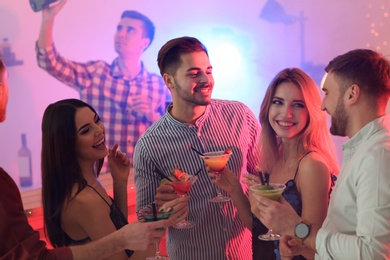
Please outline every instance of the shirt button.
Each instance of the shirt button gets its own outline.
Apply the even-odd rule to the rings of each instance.
[[[201,133],[198,132],[197,135],[199,137],[201,137]]]

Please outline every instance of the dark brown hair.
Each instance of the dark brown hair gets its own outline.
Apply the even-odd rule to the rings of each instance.
[[[155,27],[152,21],[146,16],[136,11],[132,10],[127,10],[123,12],[121,16],[121,19],[125,18],[129,18],[139,20],[143,22],[143,36],[149,38],[150,41],[148,47],[150,46],[154,38],[155,32]]]
[[[185,37],[176,38],[169,41],[165,44],[162,47],[159,51],[157,60],[159,69],[162,77],[166,72],[174,76],[178,68],[181,64],[181,54],[186,53],[199,52],[203,51],[208,55],[206,47],[197,39],[193,37],[183,36]]]
[[[386,96],[389,97],[390,93],[390,65],[388,60],[382,55],[372,50],[366,49],[356,49],[336,57],[326,66],[325,71],[329,73],[335,73],[333,74],[342,80],[344,84],[342,92],[346,90],[346,88],[353,84],[357,84],[365,93],[375,98]]]
[[[95,114],[96,112],[89,104],[77,99],[65,99],[49,105],[44,112],[42,123],[42,149],[41,158],[42,180],[42,199],[45,229],[45,233],[54,247],[66,246],[65,234],[61,226],[61,214],[63,205],[67,200],[71,200],[71,194],[73,185],[78,184],[78,194],[86,185],[86,181],[84,178],[76,156],[76,139],[77,135],[76,131],[75,118],[77,109],[84,107],[89,107]],[[95,165],[97,177],[102,167],[104,158],[96,161]]]

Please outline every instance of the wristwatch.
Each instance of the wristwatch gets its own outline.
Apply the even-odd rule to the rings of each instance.
[[[304,220],[303,220],[295,226],[295,230],[294,231],[295,235],[295,239],[301,244],[303,244],[304,239],[307,238],[310,233],[310,229],[311,225],[310,223]]]

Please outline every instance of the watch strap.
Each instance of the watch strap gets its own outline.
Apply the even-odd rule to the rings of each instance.
[[[296,230],[294,230],[294,234],[295,240],[301,244],[303,244],[304,240],[305,239],[309,236],[311,228],[311,223],[307,222],[309,221],[303,220],[297,224],[296,227],[301,224],[305,224],[308,228],[308,232],[306,236],[304,237],[298,237],[296,233]]]

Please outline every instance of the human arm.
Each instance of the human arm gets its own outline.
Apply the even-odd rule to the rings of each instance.
[[[114,232],[121,226],[116,220],[111,218],[112,208],[116,205],[108,205],[110,200],[109,196],[105,194],[103,187],[97,187],[94,189],[86,187],[68,202],[61,215],[61,225],[64,231],[70,237],[74,240],[79,240],[87,237],[92,241],[97,240]],[[124,251],[123,252],[119,252],[111,259],[124,259],[128,257]],[[121,223],[125,224],[124,220],[122,219]]]
[[[246,116],[248,136],[249,139],[248,142],[247,159],[246,172],[251,173],[256,173],[257,171],[260,160],[261,160],[260,155],[258,148],[258,145],[261,131],[261,127],[258,121],[252,111],[248,108],[246,108]]]
[[[77,260],[88,259],[106,259],[114,254],[126,250],[124,249],[141,250],[145,250],[154,246],[155,243],[160,241],[165,232],[165,228],[172,224],[170,220],[162,220],[160,221],[143,223],[137,222],[131,223],[112,233],[100,239],[81,246],[76,246],[70,247],[73,255],[73,259]]]
[[[60,81],[69,86],[73,87],[77,90],[90,86],[92,83],[92,77],[99,69],[103,74],[108,66],[103,62],[98,62],[78,63],[67,59],[61,56],[54,47],[53,33],[54,21],[56,16],[67,2],[67,0],[60,0],[59,3],[43,10],[42,11],[42,20],[38,39],[36,43],[36,50],[38,66]]]
[[[304,157],[299,164],[299,170],[296,177],[296,181],[298,192],[300,193],[302,202],[302,210],[301,217],[310,223],[319,226],[321,226],[326,217],[329,200],[329,194],[331,175],[329,168],[326,164],[320,152],[312,152]],[[307,259],[314,259],[314,251],[306,247],[302,247],[300,251],[303,256]]]
[[[151,124],[161,117],[165,113],[166,99],[168,89],[162,80],[161,77],[155,74],[152,74],[145,71],[143,77],[139,77],[136,82],[131,84],[138,84],[142,89],[140,94],[134,94],[129,96],[129,100],[128,105],[130,109],[133,116],[145,123]]]
[[[390,238],[389,234],[390,230],[390,206],[389,202],[390,194],[390,180],[389,176],[390,162],[390,144],[388,140],[380,140],[380,147],[367,146],[366,150],[360,151],[348,164],[343,166],[342,172],[338,179],[338,184],[332,194],[332,200],[336,198],[337,204],[331,205],[332,218],[336,218],[340,213],[344,219],[335,219],[336,225],[340,232],[330,232],[326,227],[319,230],[316,240],[316,247],[319,255],[322,255],[335,258],[352,259],[385,259],[390,258]],[[346,201],[345,197],[352,197]]]
[[[390,151],[381,149],[377,151],[370,151],[370,153],[366,153],[343,168],[345,175],[338,179],[338,184],[332,194],[332,201],[336,198],[337,202],[333,206],[330,217],[331,224],[322,228],[316,225],[312,225],[309,236],[304,240],[304,244],[311,249],[316,251],[319,256],[323,259],[383,259],[390,256],[388,245],[390,245],[390,238],[388,235],[390,228],[390,206],[388,202],[390,195],[390,180],[387,173],[390,166]],[[279,209],[279,215],[282,211],[284,215],[279,217],[285,221],[279,221],[277,225],[280,232],[293,236],[295,225],[303,219],[291,213],[285,214],[287,211]],[[264,198],[256,197],[257,201],[265,207],[269,207],[268,214],[263,216],[262,222],[268,224],[267,219],[272,218],[272,211],[277,212],[279,208],[284,207],[283,203],[274,202]],[[348,195],[352,199],[345,200]]]
[[[250,204],[247,196],[244,193],[240,181],[236,175],[226,167],[225,167],[220,175],[220,179],[216,180],[214,172],[210,171],[208,173],[211,180],[213,184],[222,189],[226,191],[229,195],[233,202],[236,207],[240,217],[245,226],[250,230],[252,229],[252,214],[250,210]]]
[[[157,204],[159,207],[164,203],[174,199],[178,197],[171,187],[167,185],[163,185],[159,188],[159,185],[162,179],[160,175],[155,172],[159,171],[156,165],[152,160],[145,147],[142,138],[137,143],[135,149],[133,158],[134,174],[134,181],[136,185],[136,197],[137,213],[140,209],[149,205],[153,202],[158,199]],[[155,198],[158,187],[159,190],[163,189],[163,197],[159,199]],[[165,198],[167,194],[169,198]]]
[[[172,208],[173,210],[172,214],[170,215],[169,220],[171,220],[171,225],[174,225],[178,223],[186,218],[188,214],[188,200],[191,198],[188,196],[184,197],[181,197],[165,203],[160,207],[158,208],[163,208],[165,209]]]
[[[313,225],[321,226],[326,216],[328,205],[328,197],[330,185],[330,172],[320,153],[316,152],[307,155],[300,161],[298,171],[295,180],[299,194],[301,195],[302,207],[301,217]],[[301,245],[296,245],[296,251],[307,259],[313,259],[315,251]],[[284,221],[280,216],[272,216],[269,223],[263,221],[259,215],[257,215],[264,224],[269,228],[277,230],[281,224],[277,222],[279,217]],[[258,208],[258,209],[264,216],[271,207],[265,207],[265,204],[252,203],[252,206],[263,206]],[[280,210],[285,209],[291,210],[291,207],[279,207]],[[285,213],[279,212],[282,216]],[[253,211],[256,215],[256,210]],[[259,195],[255,195],[256,198]]]
[[[53,43],[53,29],[54,21],[56,16],[61,10],[64,6],[66,4],[67,0],[60,0],[58,4],[42,10],[42,20],[39,34],[38,43],[37,43],[39,48],[46,48],[52,45]]]
[[[38,258],[43,255],[51,255],[57,257],[56,259],[69,259],[71,256],[71,252],[66,248],[58,249],[54,252],[49,251],[45,242],[40,240],[39,233],[32,228],[29,223],[23,207],[21,196],[18,187],[10,176],[0,167],[0,239],[1,243],[0,250],[0,259],[23,259]]]
[[[120,151],[116,143],[109,151],[108,156],[108,162],[111,173],[113,180],[114,199],[117,204],[126,218],[126,220],[128,215],[127,196],[127,183],[130,170],[130,165],[129,158],[127,158],[125,154]]]
[[[171,185],[160,185],[157,189],[156,191],[155,200],[158,206],[163,205],[163,204],[171,201],[178,198],[179,197],[174,190]]]

